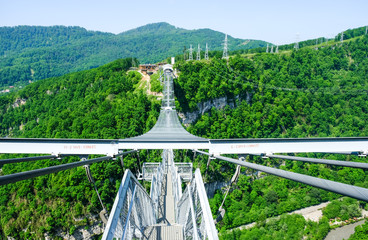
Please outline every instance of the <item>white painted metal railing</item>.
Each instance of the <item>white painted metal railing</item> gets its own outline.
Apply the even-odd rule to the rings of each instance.
[[[164,150],[167,154],[168,167],[170,168],[169,171],[170,173],[171,171],[172,183],[172,188],[174,200],[174,205],[175,213],[177,210],[177,204],[179,201],[182,195],[182,190],[181,186],[182,182],[179,173],[178,175],[177,167],[175,167],[174,160],[174,154],[172,149],[170,150]]]
[[[184,229],[184,235],[186,239],[196,239],[194,240],[202,239],[217,240],[218,236],[213,219],[209,205],[201,174],[199,168],[195,172],[195,176],[187,187],[177,205],[176,220],[178,224],[183,225]]]
[[[134,176],[130,170],[126,170],[116,198],[102,238],[103,240],[108,239],[139,239],[143,237],[144,227],[156,224],[154,204],[142,186]]]
[[[152,199],[154,211],[155,211],[155,217],[157,220],[158,216],[159,206],[159,202],[161,194],[162,184],[164,172],[164,168],[163,164],[160,163],[158,167],[157,168],[156,174],[152,175],[152,179],[150,193],[150,198]]]

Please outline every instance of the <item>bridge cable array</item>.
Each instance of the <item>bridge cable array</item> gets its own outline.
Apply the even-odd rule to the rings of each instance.
[[[22,158],[4,159],[0,160],[0,166],[4,165],[2,164],[7,164],[23,162],[34,161],[38,160],[53,159],[58,158],[58,156],[54,155],[48,155],[46,156],[42,156],[26,157]]]
[[[292,160],[300,161],[305,162],[315,163],[331,165],[349,167],[355,168],[368,169],[368,163],[358,162],[341,161],[337,160],[320,159],[316,158],[299,157],[293,156],[280,155],[268,154],[249,154],[251,155],[260,156],[268,158],[274,158]]]
[[[0,186],[3,185],[20,181],[28,179],[53,173],[73,168],[86,165],[113,159],[115,157],[125,155],[136,152],[138,150],[130,150],[132,151],[128,151],[115,155],[114,157],[110,156],[101,157],[77,162],[70,163],[54,166],[49,167],[41,169],[32,170],[24,172],[16,173],[3,176],[0,176]]]
[[[287,171],[264,166],[248,162],[230,158],[221,156],[215,156],[206,152],[197,150],[192,150],[202,154],[211,156],[217,159],[229,162],[246,167],[250,168],[284,178],[316,187],[333,192],[368,202],[368,189],[364,188],[328,180],[310,176]]]

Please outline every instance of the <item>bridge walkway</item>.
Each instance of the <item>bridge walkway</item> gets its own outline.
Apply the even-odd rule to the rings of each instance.
[[[153,225],[149,226],[145,229],[143,239],[152,240],[183,240],[184,238],[183,226],[175,223],[175,208],[173,192],[173,187],[171,170],[170,166],[165,167],[166,171],[163,178],[163,182],[161,190],[161,194],[158,208],[159,208],[158,224]]]

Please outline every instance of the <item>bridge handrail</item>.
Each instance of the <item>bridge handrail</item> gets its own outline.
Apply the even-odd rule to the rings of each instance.
[[[168,150],[164,150],[168,152],[167,153],[168,158],[167,159],[169,166],[171,174],[172,180],[172,188],[174,200],[174,208],[176,212],[177,210],[177,205],[182,195],[181,182],[182,184],[181,180],[180,175],[179,175],[173,159],[174,159],[174,154],[172,149]]]
[[[204,186],[201,174],[199,169],[196,169],[194,177],[184,192],[179,202],[178,202],[176,215],[177,223],[183,225],[184,229],[184,234],[186,237],[190,237],[194,239],[202,239],[217,240],[218,236],[217,232],[212,216]]]
[[[116,198],[102,238],[103,240],[121,239],[126,239],[139,238],[143,236],[144,227],[156,224],[155,211],[153,207],[153,203],[143,187],[128,168],[125,173]]]
[[[160,163],[157,169],[157,170],[156,174],[152,175],[152,179],[150,193],[150,197],[153,203],[153,207],[155,210],[155,216],[156,220],[158,218],[158,214],[159,200],[160,200],[162,184],[164,171],[163,165]]]

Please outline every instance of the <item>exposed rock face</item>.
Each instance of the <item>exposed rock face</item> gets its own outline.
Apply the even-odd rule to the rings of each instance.
[[[222,188],[229,185],[228,184],[227,182],[223,182],[217,181],[215,182],[209,183],[205,183],[205,187],[208,199],[209,198],[213,198],[216,191],[217,190]]]
[[[93,222],[93,224],[88,226],[88,228],[85,227],[87,226],[81,226],[76,229],[71,236],[69,233],[68,233],[60,231],[55,234],[59,237],[70,240],[85,240],[96,239],[96,236],[101,235],[104,231],[104,227],[105,227],[101,220],[96,216],[91,216],[89,219],[90,222]],[[52,237],[45,235],[45,239],[52,239]]]
[[[210,111],[213,107],[217,109],[224,109],[227,105],[231,108],[235,108],[240,101],[242,100],[238,94],[234,99],[230,99],[226,96],[214,99],[213,99],[203,102],[197,104],[198,110],[192,112],[178,113],[179,117],[181,118],[184,125],[187,126],[194,123],[198,118],[206,112]],[[246,96],[246,100],[249,105],[251,101],[251,95],[247,91]]]
[[[20,98],[16,99],[14,103],[12,105],[13,108],[19,107],[20,106],[26,104],[26,99],[18,99]]]

